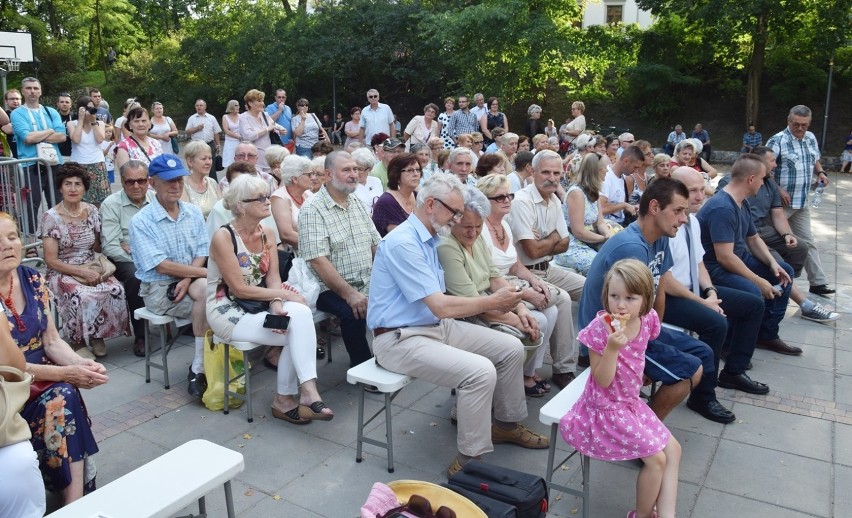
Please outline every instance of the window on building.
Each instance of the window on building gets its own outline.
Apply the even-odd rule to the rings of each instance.
[[[623,5],[606,5],[606,23],[610,24],[623,23]]]

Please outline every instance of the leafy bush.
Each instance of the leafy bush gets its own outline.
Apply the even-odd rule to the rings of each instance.
[[[86,70],[81,53],[69,43],[61,40],[46,40],[36,46],[36,55],[40,61],[38,73],[44,95],[54,95],[60,92],[74,90],[84,83]]]

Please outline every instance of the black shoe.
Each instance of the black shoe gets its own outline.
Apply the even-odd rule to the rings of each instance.
[[[687,407],[703,416],[706,419],[723,424],[728,424],[736,420],[735,415],[724,407],[715,399],[705,402],[698,402],[688,399],[687,402]]]
[[[551,380],[559,389],[563,389],[572,382],[575,378],[575,373],[571,372],[566,373],[554,373]]]
[[[191,396],[198,397],[203,395],[207,388],[207,384],[206,375],[203,373],[193,373],[190,367],[188,378],[188,392]]]
[[[834,289],[829,288],[827,284],[821,285],[814,285],[810,286],[809,291],[810,293],[822,296],[830,295],[835,293]]]
[[[768,385],[752,380],[746,373],[738,374],[729,373],[723,370],[719,375],[718,382],[719,387],[739,390],[748,393],[761,395],[769,393],[769,389]]]
[[[579,356],[577,360],[577,364],[578,370],[581,370],[589,367],[590,363],[589,356]]]
[[[801,355],[803,351],[801,348],[789,345],[779,338],[768,340],[758,340],[756,344],[756,348],[766,349],[781,354],[795,356]]]

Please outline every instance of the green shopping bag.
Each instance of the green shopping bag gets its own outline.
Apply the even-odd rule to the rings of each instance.
[[[229,351],[229,379],[233,378],[244,373],[246,367],[243,361],[243,354],[238,350],[225,343],[213,344],[213,330],[208,330],[205,336],[204,359],[204,365],[208,386],[202,397],[203,404],[210,410],[215,411],[224,410],[224,357],[222,348],[227,347]],[[230,391],[245,394],[244,376],[230,383]],[[239,408],[245,402],[237,398],[229,398],[229,408]]]

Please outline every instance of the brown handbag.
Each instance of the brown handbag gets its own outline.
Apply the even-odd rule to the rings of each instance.
[[[22,442],[31,439],[31,434],[29,425],[19,413],[30,396],[30,386],[33,379],[32,375],[10,366],[0,365],[0,447]]]
[[[104,255],[96,252],[94,260],[78,265],[86,268],[91,269],[100,274],[101,282],[115,273],[116,269],[115,265]],[[82,277],[72,276],[79,282],[88,285],[88,281]]]

